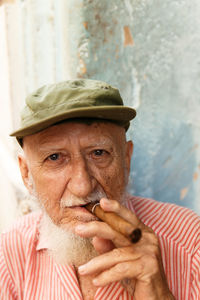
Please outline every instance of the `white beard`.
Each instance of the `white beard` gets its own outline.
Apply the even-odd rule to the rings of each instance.
[[[40,224],[39,228],[40,236],[44,242],[44,245],[47,250],[49,255],[53,257],[56,262],[62,264],[72,264],[76,266],[82,265],[90,260],[94,257],[98,255],[92,244],[92,240],[88,238],[83,238],[79,236],[56,225],[53,222],[47,213],[38,196],[35,189],[33,178],[30,173],[29,181],[33,188],[33,192],[32,198],[36,198],[43,212],[43,215]],[[75,205],[80,205],[84,203],[94,202],[106,196],[102,188],[99,186],[96,190],[91,193],[86,199],[79,198],[73,195],[67,197],[63,197],[60,202],[60,208],[69,207]]]
[[[83,238],[76,235],[69,231],[68,232],[61,228],[55,225],[45,211],[41,220],[39,229],[40,233],[40,236],[45,243],[49,255],[52,256],[55,261],[60,264],[72,264],[78,266],[85,263],[97,255],[97,253],[94,248],[91,242],[91,239]]]

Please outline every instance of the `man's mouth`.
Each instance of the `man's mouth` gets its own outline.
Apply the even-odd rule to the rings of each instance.
[[[88,211],[86,207],[86,205],[89,203],[84,203],[86,204],[73,205],[66,208],[68,208],[74,211],[78,212],[82,212],[86,213],[86,212],[90,214],[92,213]]]
[[[68,208],[80,208],[78,207],[82,208],[87,207],[85,206],[89,203],[85,203],[83,204],[79,204],[68,206]]]

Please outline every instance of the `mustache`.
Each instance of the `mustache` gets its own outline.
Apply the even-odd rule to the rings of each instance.
[[[101,198],[107,198],[106,194],[103,190],[98,188],[98,189],[95,190],[86,197],[82,198],[83,197],[78,197],[75,195],[71,194],[66,197],[61,198],[60,205],[61,208],[77,206],[83,206],[89,203],[93,203],[99,201],[100,201]]]

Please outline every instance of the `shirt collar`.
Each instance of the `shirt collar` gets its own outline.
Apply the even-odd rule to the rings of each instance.
[[[37,238],[38,236],[37,240],[36,251],[40,251],[41,250],[50,248],[48,246],[48,242],[45,236],[40,229],[41,222],[44,215],[42,212],[41,215],[40,219],[38,223],[38,233]]]

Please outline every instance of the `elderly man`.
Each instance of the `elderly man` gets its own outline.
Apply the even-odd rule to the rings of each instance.
[[[88,79],[69,81],[42,87],[28,97],[21,118],[21,128],[13,133],[22,147],[24,153],[19,155],[19,165],[24,183],[31,195],[38,199],[40,210],[24,217],[8,231],[1,235],[0,262],[0,299],[6,300],[17,299],[35,300],[56,299],[106,299],[165,300],[172,299],[187,300],[200,299],[200,238],[199,217],[189,210],[170,204],[159,203],[153,200],[130,196],[126,189],[128,181],[133,146],[132,142],[126,140],[126,131],[129,126],[129,122],[136,114],[134,109],[124,106],[118,90],[105,83]],[[138,235],[133,241],[106,222],[103,222],[85,208],[86,204],[100,201],[100,206],[106,213],[112,212],[129,222]]]

